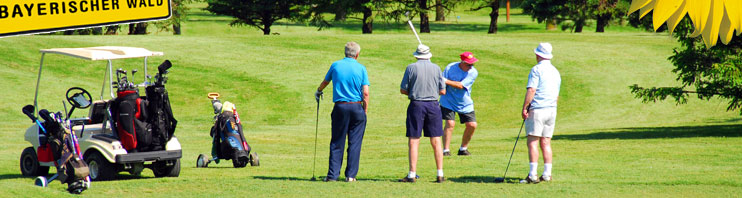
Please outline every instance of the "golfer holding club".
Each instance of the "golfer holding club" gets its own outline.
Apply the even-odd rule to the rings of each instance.
[[[462,139],[461,145],[458,152],[459,156],[468,156],[470,153],[467,148],[477,126],[474,110],[474,105],[471,96],[471,88],[478,74],[477,70],[474,67],[474,63],[478,61],[471,52],[465,52],[460,55],[461,62],[450,63],[444,70],[443,75],[445,79],[446,89],[446,94],[440,97],[440,102],[442,114],[445,125],[443,139],[444,146],[443,155],[450,156],[450,146],[451,138],[455,123],[455,114],[459,115],[460,124],[465,124],[465,130]]]
[[[550,43],[540,43],[538,47],[534,50],[538,64],[533,67],[530,72],[528,77],[527,90],[523,104],[522,117],[525,121],[527,135],[527,142],[530,166],[530,171],[525,181],[529,183],[538,183],[541,181],[551,181],[552,159],[552,151],[550,141],[553,135],[557,110],[557,104],[561,82],[560,72],[551,64],[552,54],[552,47]],[[543,154],[544,164],[544,172],[540,178],[537,177],[537,172],[539,153],[539,145]]]
[[[443,173],[443,160],[441,144],[441,137],[443,134],[441,122],[442,119],[440,107],[438,100],[440,95],[444,95],[446,91],[440,67],[430,61],[432,55],[428,46],[420,44],[417,49],[413,54],[418,61],[407,66],[401,84],[401,93],[408,96],[410,102],[407,110],[406,129],[406,136],[408,137],[409,155],[409,175],[398,181],[403,182],[416,182],[417,178],[416,172],[416,168],[418,157],[418,148],[421,136],[423,131],[425,137],[430,137],[430,141],[433,148],[437,170],[437,177],[436,182],[440,183],[445,181]]]
[[[346,135],[348,138],[348,147],[347,165],[345,170],[346,182],[352,182],[356,181],[356,177],[359,167],[359,160],[362,142],[365,130],[367,118],[366,116],[369,99],[369,82],[366,67],[356,61],[360,53],[360,46],[354,42],[348,42],[345,46],[345,58],[332,64],[324,79],[317,89],[315,97],[318,102],[323,93],[322,91],[332,80],[333,84],[333,101],[335,104],[331,115],[332,121],[332,136],[330,146],[329,166],[327,176],[323,181],[337,181],[343,160],[345,141]]]

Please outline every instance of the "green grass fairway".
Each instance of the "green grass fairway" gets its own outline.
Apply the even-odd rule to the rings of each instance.
[[[411,55],[418,43],[405,24],[377,22],[373,35],[361,35],[359,22],[352,20],[324,31],[298,23],[279,23],[272,28],[281,35],[264,36],[255,28],[227,26],[231,18],[211,15],[199,9],[205,4],[196,4],[191,17],[184,25],[184,36],[173,36],[168,32],[155,32],[147,36],[23,36],[0,38],[0,86],[3,92],[0,110],[0,197],[37,197],[70,196],[57,180],[47,188],[34,187],[32,178],[20,176],[19,159],[22,149],[31,145],[22,138],[26,128],[32,124],[20,111],[22,106],[32,103],[40,56],[39,49],[115,45],[140,47],[164,52],[166,56],[149,58],[150,74],[156,73],[154,67],[167,58],[173,62],[167,85],[179,125],[176,133],[183,147],[182,170],[178,178],[155,178],[149,169],[138,176],[121,173],[117,180],[93,183],[91,188],[82,194],[86,197],[371,197],[646,197],[733,197],[742,194],[742,136],[742,122],[739,112],[726,112],[727,101],[690,99],[686,105],[677,105],[672,101],[644,104],[632,96],[628,86],[635,84],[646,86],[677,86],[672,64],[666,59],[678,45],[668,34],[647,33],[621,26],[612,26],[603,34],[592,33],[595,27],[585,27],[585,33],[547,32],[527,16],[514,14],[512,22],[506,23],[503,14],[499,34],[488,36],[486,11],[471,13],[461,11],[447,18],[455,21],[432,24],[433,33],[420,35],[423,42],[432,48],[433,62],[443,67],[465,50],[473,52],[481,61],[475,65],[480,73],[472,91],[479,125],[470,147],[471,157],[450,156],[444,160],[447,183],[434,183],[436,172],[431,148],[425,139],[421,142],[418,174],[422,176],[418,183],[406,184],[394,182],[408,173],[407,140],[404,136],[405,109],[409,100],[398,92],[405,66],[415,60]],[[363,47],[359,61],[367,67],[371,84],[371,100],[357,183],[311,182],[314,142],[315,104],[313,94],[331,63],[343,57],[343,45],[348,41],[356,41]],[[551,42],[554,47],[554,64],[561,72],[563,81],[553,148],[554,156],[553,182],[535,185],[495,184],[494,179],[502,175],[521,123],[520,114],[528,72],[536,61],[532,51],[539,42]],[[206,97],[207,92],[220,92],[225,100],[235,103],[241,116],[249,143],[260,156],[262,166],[234,169],[229,161],[206,168],[195,168],[196,156],[210,153],[209,129],[213,123],[210,103]],[[100,91],[105,62],[94,62],[47,54],[40,93],[42,107],[62,112],[63,92],[74,86],[81,86],[97,96]],[[316,175],[326,175],[330,135],[331,91],[327,91],[320,108],[319,137]],[[525,141],[521,138],[507,177],[513,179],[525,177],[528,169]],[[141,67],[142,60],[114,60],[114,65],[128,70]],[[458,149],[464,127],[457,125],[451,149]],[[87,116],[87,110],[79,110],[74,116]],[[142,79],[141,71],[135,79]]]

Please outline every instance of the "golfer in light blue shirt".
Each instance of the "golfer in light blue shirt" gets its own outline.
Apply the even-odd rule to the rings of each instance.
[[[540,43],[538,47],[534,50],[538,63],[531,70],[528,77],[527,90],[523,105],[522,114],[525,124],[528,137],[528,148],[530,167],[529,173],[525,180],[529,183],[538,183],[542,181],[551,181],[552,157],[552,150],[550,145],[550,141],[553,135],[557,110],[557,104],[561,82],[560,72],[550,63],[553,57],[551,44],[547,43]],[[543,154],[544,164],[544,171],[541,177],[537,177],[537,172],[539,153],[538,149],[539,145]]]
[[[477,70],[474,67],[474,63],[478,61],[471,52],[463,52],[460,56],[461,61],[452,63],[447,66],[443,73],[444,78],[446,78],[446,94],[440,97],[442,117],[445,122],[443,141],[444,145],[443,156],[450,156],[450,146],[451,138],[455,123],[455,114],[459,114],[460,123],[465,124],[466,128],[462,137],[462,142],[457,155],[469,156],[470,154],[467,147],[472,137],[477,126],[474,110],[474,104],[471,95],[472,86],[478,74]]]

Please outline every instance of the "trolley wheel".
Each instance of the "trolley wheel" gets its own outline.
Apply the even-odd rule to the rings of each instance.
[[[43,187],[47,187],[48,184],[47,181],[46,177],[42,176],[38,176],[40,177],[36,177],[34,181],[34,184],[37,186]]]
[[[250,156],[250,165],[253,166],[260,166],[258,154],[256,153],[251,153]]]
[[[203,168],[208,167],[208,165],[210,162],[210,160],[204,154],[200,154],[197,159],[196,167]]]

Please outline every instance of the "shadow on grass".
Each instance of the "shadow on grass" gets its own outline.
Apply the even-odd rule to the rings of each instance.
[[[311,178],[290,177],[280,177],[262,176],[256,176],[252,177],[255,179],[266,180],[279,180],[286,181],[284,180],[293,181],[312,181]],[[388,181],[390,180],[380,179],[360,178],[359,178],[358,181]],[[317,177],[315,181],[319,182],[323,182],[323,181],[325,177]],[[345,181],[341,179],[336,182],[342,182]]]
[[[651,127],[629,128],[623,128],[613,129],[602,132],[598,132],[587,134],[571,134],[554,136],[554,140],[584,140],[607,139],[647,139],[670,138],[683,138],[706,137],[742,137],[742,125],[736,125],[730,124],[728,125],[696,126],[663,127]]]
[[[495,183],[496,178],[500,178],[499,177],[487,176],[460,176],[462,177],[458,177],[448,178],[448,181],[459,183]],[[522,178],[511,177],[507,177],[503,183],[519,183],[519,182]]]
[[[27,177],[20,174],[2,174],[4,175],[0,175],[0,180],[16,179],[21,178],[36,178],[34,177]]]

